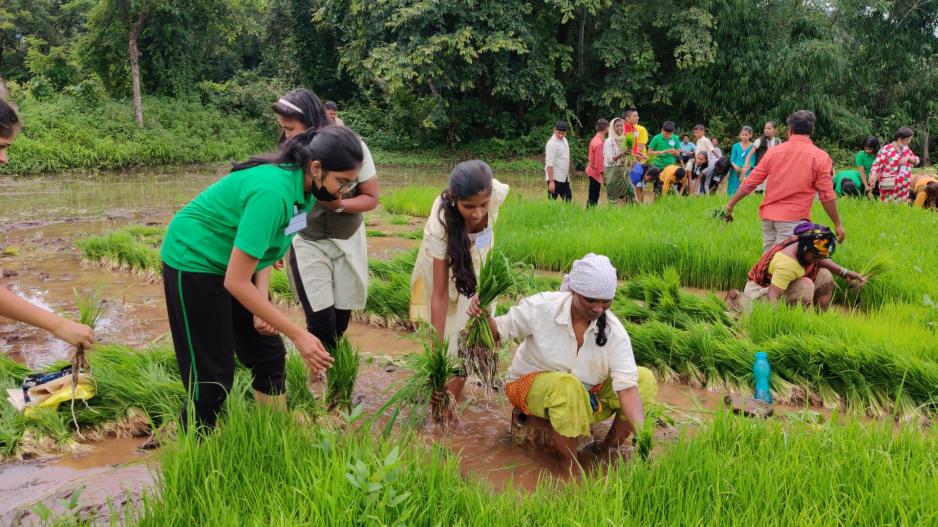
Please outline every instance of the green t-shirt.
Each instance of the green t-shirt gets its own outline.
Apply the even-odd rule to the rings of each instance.
[[[676,135],[672,133],[670,138],[665,138],[662,132],[652,138],[648,146],[648,151],[659,151],[680,148],[680,140]],[[676,156],[669,153],[655,155],[652,161],[653,165],[659,168],[663,168],[677,163]]]
[[[865,191],[858,170],[846,170],[837,173],[834,177],[834,189],[837,196],[843,195],[842,188],[843,181],[847,179],[852,180],[861,193]]]
[[[869,178],[871,167],[876,158],[876,154],[868,154],[865,150],[861,150],[856,154],[855,159],[855,165],[858,167],[863,167],[865,171],[867,178]]]
[[[259,260],[257,269],[262,269],[273,264],[286,253],[294,235],[285,233],[292,217],[308,211],[313,201],[312,197],[304,194],[302,170],[291,171],[268,163],[247,169],[232,172],[210,186],[179,211],[170,222],[162,246],[161,257],[164,262],[177,270],[222,275],[226,273],[231,251],[235,247]]]

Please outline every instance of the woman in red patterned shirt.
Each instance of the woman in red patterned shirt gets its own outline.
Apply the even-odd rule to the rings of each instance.
[[[895,133],[893,142],[884,146],[878,154],[870,170],[871,183],[874,187],[878,184],[880,191],[880,198],[882,202],[908,203],[912,176],[911,169],[920,163],[919,157],[914,154],[909,147],[914,131],[908,127],[902,127]]]

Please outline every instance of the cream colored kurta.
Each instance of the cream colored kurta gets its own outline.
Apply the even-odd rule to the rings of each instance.
[[[543,371],[569,373],[591,387],[611,378],[613,391],[617,392],[638,385],[638,373],[629,337],[624,327],[611,311],[607,311],[607,343],[601,347],[596,344],[596,322],[591,323],[584,335],[583,344],[578,351],[576,338],[573,329],[571,312],[572,292],[547,292],[528,297],[515,306],[506,314],[495,319],[501,341],[519,338],[525,339],[516,352],[508,373],[508,383],[528,374]]]
[[[440,211],[442,204],[439,195],[435,200],[424,230],[424,234],[414,266],[411,282],[410,319],[431,322],[431,302],[433,287],[433,259],[446,260],[447,248],[447,235]],[[449,303],[447,307],[445,327],[445,338],[449,339],[449,352],[455,354],[458,348],[458,335],[468,321],[469,298],[459,294],[452,280],[452,271],[448,275]],[[487,230],[494,227],[501,206],[507,197],[510,186],[492,179],[492,193],[489,204]],[[474,271],[478,277],[483,259],[494,244],[494,240],[481,249],[476,244],[479,233],[469,233],[469,237]]]

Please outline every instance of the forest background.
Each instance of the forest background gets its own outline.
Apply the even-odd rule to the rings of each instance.
[[[582,167],[595,119],[619,115],[634,106],[651,132],[670,119],[683,131],[702,121],[721,139],[732,140],[742,124],[760,129],[765,119],[783,120],[793,110],[807,108],[818,114],[816,141],[847,165],[864,137],[872,134],[888,140],[900,125],[916,129],[912,148],[930,163],[938,138],[938,0],[540,0],[4,0],[0,6],[0,95],[14,99],[26,125],[6,173],[220,161],[273,147],[275,124],[269,104],[288,90],[302,85],[341,105],[341,117],[381,153],[377,160],[469,155],[495,159],[523,159],[540,153],[556,119],[572,122],[574,161]]]

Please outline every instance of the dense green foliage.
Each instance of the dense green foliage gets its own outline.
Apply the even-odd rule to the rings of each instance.
[[[221,432],[201,440],[186,434],[163,455],[156,493],[147,497],[141,525],[167,526],[209,523],[220,526],[270,523],[272,517],[278,525],[492,525],[686,525],[707,524],[733,526],[832,525],[926,525],[936,522],[935,502],[938,498],[938,442],[933,432],[833,422],[820,426],[757,421],[722,415],[693,434],[665,447],[647,462],[619,463],[574,485],[544,483],[532,494],[494,493],[478,482],[462,478],[457,459],[440,447],[427,448],[414,441],[385,441],[362,429],[333,430],[299,424],[288,415],[256,411],[241,403],[231,404]]]
[[[900,125],[913,125],[919,132],[912,147],[921,153],[937,139],[930,133],[938,118],[938,0],[882,0],[872,4],[858,0],[797,1],[793,0],[665,0],[651,9],[639,2],[602,0],[252,0],[7,0],[0,9],[0,75],[42,98],[60,90],[79,97],[129,99],[131,79],[128,40],[136,26],[143,94],[189,96],[232,83],[251,95],[303,85],[343,104],[344,118],[376,148],[400,151],[444,145],[501,157],[541,153],[552,122],[561,117],[574,123],[578,143],[590,137],[595,118],[617,116],[628,107],[636,107],[653,132],[664,120],[675,120],[682,129],[704,121],[720,139],[730,139],[744,123],[760,128],[765,119],[783,120],[793,109],[808,108],[817,111],[821,143],[855,150],[860,139],[871,132],[887,138]],[[244,110],[237,99],[213,98],[212,103],[225,112]],[[166,102],[159,99],[144,102],[145,116]],[[582,142],[573,151],[582,157]]]
[[[38,100],[30,95],[21,99],[20,110],[24,128],[10,149],[10,164],[0,167],[0,173],[50,172],[74,169],[91,170],[243,160],[250,156],[273,148],[276,136],[269,122],[259,122],[239,114],[226,114],[212,106],[206,106],[196,100],[169,99],[164,97],[145,97],[144,103],[148,109],[148,118],[143,128],[135,127],[132,108],[127,104],[104,98],[99,104],[85,105],[77,96],[61,95]]]

